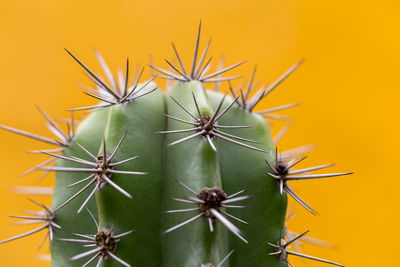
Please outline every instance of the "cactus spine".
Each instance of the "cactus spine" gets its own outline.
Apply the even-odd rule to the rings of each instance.
[[[191,69],[186,69],[174,45],[173,46],[179,67],[167,61],[173,72],[154,66],[150,67],[160,73],[160,77],[176,81],[166,94],[154,82],[155,77],[140,84],[143,68],[131,82],[128,60],[125,73],[114,77],[99,53],[98,58],[107,79],[102,79],[71,53],[67,51],[86,71],[97,88],[84,93],[102,102],[72,111],[87,110],[91,113],[75,130],[73,119],[69,124],[67,135],[48,115],[41,111],[50,124],[49,128],[60,140],[42,137],[6,126],[0,128],[57,146],[59,148],[40,151],[51,158],[33,169],[57,172],[51,208],[36,202],[44,211],[14,217],[29,220],[25,223],[44,223],[40,228],[0,242],[5,243],[44,230],[48,231],[51,242],[52,266],[185,266],[267,266],[276,267],[292,265],[289,261],[289,254],[339,266],[340,264],[289,250],[289,246],[305,239],[305,233],[294,234],[285,228],[287,194],[315,215],[315,211],[290,188],[289,181],[333,177],[351,173],[308,174],[310,172],[328,167],[332,164],[293,170],[303,159],[300,153],[277,153],[275,142],[281,137],[272,138],[265,119],[285,119],[270,113],[297,105],[291,104],[255,112],[255,107],[299,66],[299,62],[267,88],[261,88],[253,95],[254,70],[246,90],[233,90],[229,81],[238,77],[220,77],[243,63],[241,62],[208,74],[210,60],[206,61],[209,42],[200,56],[199,51],[200,31],[199,27]],[[207,89],[205,85],[210,82],[221,83],[228,80],[231,96]]]

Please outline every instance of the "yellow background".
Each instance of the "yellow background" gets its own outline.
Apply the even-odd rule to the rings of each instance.
[[[294,122],[290,131],[280,144],[281,150],[309,143],[317,144],[316,148],[302,166],[336,162],[331,171],[355,171],[354,175],[329,180],[294,182],[298,193],[322,214],[315,218],[300,207],[297,203],[291,202],[298,215],[290,223],[290,228],[298,232],[310,229],[310,235],[330,242],[336,246],[333,250],[307,245],[302,252],[338,261],[349,266],[395,266],[398,253],[399,190],[398,164],[400,145],[398,140],[399,92],[399,15],[400,9],[397,1],[334,1],[288,0],[264,1],[244,0],[158,1],[46,1],[42,0],[30,1],[2,0],[0,6],[0,123],[49,136],[34,105],[38,105],[54,116],[66,116],[65,109],[96,103],[82,94],[76,82],[90,84],[82,74],[82,69],[64,52],[63,47],[69,48],[94,69],[99,70],[93,52],[94,47],[100,49],[114,71],[129,56],[133,62],[146,66],[150,50],[157,66],[167,67],[164,58],[172,58],[171,40],[175,42],[187,61],[192,52],[195,33],[199,20],[203,21],[203,46],[207,37],[213,37],[212,53],[215,67],[217,58],[224,56],[228,65],[246,59],[247,63],[234,73],[245,73],[247,77],[254,64],[258,64],[257,81],[271,82],[298,60],[305,57],[305,63],[262,104],[267,107],[299,101],[302,105],[284,113],[293,116]],[[14,220],[5,216],[18,213],[25,208],[34,209],[25,196],[12,193],[12,185],[37,185],[39,173],[20,179],[19,174],[41,160],[41,156],[26,154],[27,150],[43,148],[40,143],[0,131],[0,240],[32,228],[10,225]],[[44,233],[0,246],[1,266],[48,266],[36,260],[36,248]],[[295,266],[323,266],[318,263],[292,259]],[[40,185],[51,185],[53,177],[49,177]],[[40,201],[50,202],[49,197],[38,197]],[[276,123],[273,132],[282,124]]]

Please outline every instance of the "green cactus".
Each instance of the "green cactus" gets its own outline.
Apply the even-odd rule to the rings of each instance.
[[[289,181],[331,177],[350,174],[346,173],[311,174],[309,172],[329,167],[331,164],[293,170],[293,167],[305,159],[304,150],[278,153],[276,143],[288,128],[283,129],[275,138],[271,137],[266,119],[288,119],[271,113],[298,105],[291,104],[254,112],[257,105],[299,66],[301,62],[292,67],[274,83],[253,93],[255,69],[246,90],[232,88],[230,81],[238,77],[221,77],[227,72],[243,63],[235,64],[207,75],[211,60],[206,61],[210,41],[199,58],[200,27],[199,27],[192,64],[188,72],[173,44],[179,67],[167,61],[173,72],[150,65],[151,69],[162,74],[157,77],[176,81],[166,94],[153,82],[157,75],[140,84],[143,69],[131,80],[127,61],[125,74],[119,73],[118,78],[114,77],[101,55],[97,53],[107,81],[99,77],[71,53],[67,51],[86,71],[96,88],[84,93],[102,102],[92,106],[72,109],[71,113],[82,110],[90,111],[90,115],[81,122],[76,130],[74,116],[67,124],[68,129],[66,133],[45,113],[40,109],[57,139],[42,137],[6,126],[0,128],[59,147],[55,149],[36,151],[47,155],[51,158],[29,170],[55,171],[56,176],[52,205],[48,207],[32,200],[42,211],[13,217],[26,220],[24,224],[39,223],[44,225],[29,232],[1,241],[5,243],[44,230],[51,241],[51,259],[53,267],[74,266],[180,266],[184,267],[213,266],[261,266],[280,267],[291,265],[289,255],[297,256],[339,266],[343,265],[290,250],[289,245],[296,247],[299,241],[315,242],[303,234],[295,234],[285,227],[288,195],[313,214],[318,214],[289,187]],[[228,80],[230,95],[206,88],[207,83],[219,84]]]

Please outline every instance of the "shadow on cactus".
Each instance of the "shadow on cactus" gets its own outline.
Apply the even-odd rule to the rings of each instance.
[[[131,73],[128,59],[124,73],[120,71],[114,75],[99,52],[95,52],[104,73],[105,79],[95,73],[72,53],[66,50],[86,72],[86,76],[94,83],[93,87],[82,86],[85,94],[100,102],[89,106],[70,109],[72,116],[66,123],[66,131],[39,108],[55,138],[43,137],[7,126],[0,128],[54,146],[33,152],[48,155],[49,159],[30,169],[25,175],[34,171],[56,172],[54,188],[22,187],[17,190],[21,193],[52,194],[52,203],[50,207],[32,200],[42,211],[26,211],[27,215],[10,217],[24,220],[18,224],[43,224],[39,227],[0,242],[5,243],[46,230],[43,243],[49,236],[51,253],[51,265],[55,267],[74,266],[180,266],[184,267],[263,266],[278,267],[292,265],[289,260],[291,255],[338,266],[344,265],[298,252],[300,241],[318,244],[326,244],[319,240],[305,237],[306,232],[297,235],[286,228],[287,194],[312,214],[318,213],[297,195],[289,185],[289,181],[325,178],[352,174],[347,172],[320,174],[309,173],[329,167],[333,164],[297,169],[293,168],[305,159],[304,154],[311,149],[307,146],[277,153],[276,145],[290,127],[290,117],[274,113],[298,105],[294,103],[256,111],[258,105],[303,62],[298,62],[273,83],[258,88],[254,83],[256,67],[251,75],[247,86],[232,87],[231,81],[240,76],[225,76],[227,72],[240,66],[243,61],[224,68],[220,63],[217,71],[209,72],[212,58],[207,55],[210,41],[200,54],[201,23],[197,35],[192,62],[189,68],[185,67],[176,46],[172,44],[177,63],[167,60],[167,70],[150,64],[152,78],[140,83],[144,68]],[[272,119],[289,121],[275,137],[271,137],[268,122]],[[162,91],[155,82],[156,77],[174,82],[166,92]],[[82,110],[86,116],[77,126],[73,114]],[[206,83],[216,83],[215,90],[206,89]],[[228,93],[219,92],[226,82]],[[292,244],[296,251],[288,250]],[[161,75],[153,75],[155,70]],[[81,212],[85,207],[88,212]]]

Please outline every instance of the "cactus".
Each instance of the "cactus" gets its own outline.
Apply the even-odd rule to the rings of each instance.
[[[51,207],[31,200],[42,211],[28,211],[27,215],[13,217],[24,220],[22,224],[43,224],[33,230],[0,242],[4,243],[42,231],[47,231],[42,244],[48,237],[50,241],[52,266],[194,266],[265,266],[276,267],[291,266],[290,257],[296,256],[338,266],[344,265],[300,253],[298,249],[299,241],[326,244],[305,236],[309,231],[297,235],[285,226],[287,211],[287,197],[291,197],[313,215],[318,215],[315,210],[294,192],[290,185],[291,181],[325,178],[352,174],[348,172],[338,173],[314,174],[310,172],[326,168],[333,164],[302,168],[293,168],[305,160],[306,147],[279,153],[276,144],[287,130],[287,125],[275,137],[271,137],[267,120],[289,118],[273,113],[297,105],[297,103],[256,111],[256,106],[296,69],[302,61],[294,65],[275,82],[254,90],[255,68],[245,90],[232,88],[230,81],[239,77],[235,76],[222,77],[225,73],[240,66],[241,62],[209,74],[210,60],[206,60],[210,41],[199,54],[200,23],[191,68],[186,69],[174,43],[173,48],[178,65],[166,61],[172,71],[150,65],[151,70],[160,73],[141,83],[142,69],[132,79],[128,60],[125,73],[119,72],[115,78],[102,56],[96,53],[107,80],[96,74],[72,53],[66,50],[84,70],[95,86],[84,93],[100,102],[91,106],[71,109],[71,119],[67,123],[67,132],[39,108],[56,139],[43,137],[6,126],[0,128],[58,147],[33,152],[48,155],[48,160],[30,169],[26,174],[36,170],[56,173]],[[167,92],[162,91],[155,82],[156,77],[175,81]],[[210,83],[216,83],[218,88],[227,80],[230,94],[205,88]],[[90,113],[77,127],[73,114],[82,110]],[[24,188],[22,192],[28,190],[39,194],[50,191],[46,188]]]

